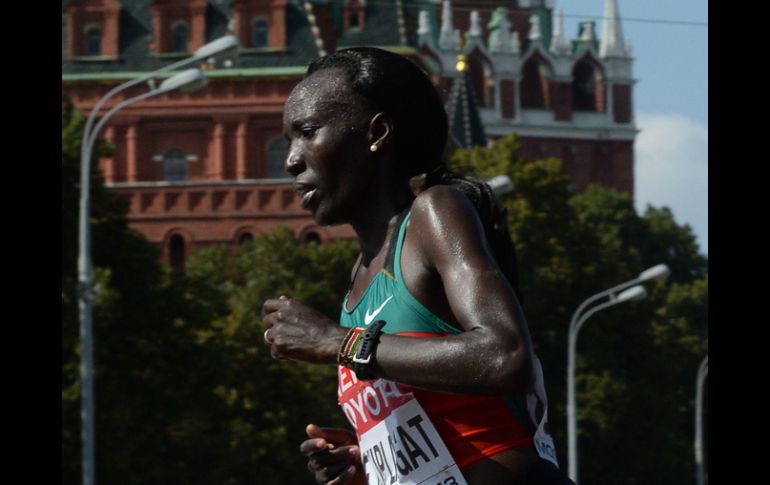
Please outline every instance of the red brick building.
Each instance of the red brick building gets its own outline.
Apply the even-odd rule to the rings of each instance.
[[[187,57],[203,44],[229,33],[237,36],[243,47],[238,57],[205,64],[210,86],[196,93],[171,92],[131,106],[117,113],[101,135],[115,143],[115,156],[100,161],[108,186],[131,199],[130,224],[163,249],[167,260],[180,265],[188,251],[215,242],[238,243],[284,224],[292,227],[300,238],[321,240],[353,236],[350,227],[320,227],[301,209],[281,168],[287,147],[280,133],[283,103],[311,60],[340,48],[359,45],[373,45],[407,55],[422,64],[447,96],[453,80],[461,74],[455,69],[458,55],[464,52],[484,131],[490,140],[515,131],[521,136],[523,155],[535,158],[553,156],[563,159],[577,188],[596,181],[631,193],[633,188],[633,142],[636,132],[633,121],[631,59],[617,19],[617,0],[606,0],[603,39],[597,39],[593,22],[581,22],[577,39],[568,39],[551,0],[486,1],[388,0],[62,0],[62,85],[77,106],[87,113],[108,90],[125,81]],[[140,85],[110,100],[108,107],[148,89]]]

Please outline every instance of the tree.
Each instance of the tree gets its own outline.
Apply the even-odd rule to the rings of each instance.
[[[302,246],[289,228],[283,227],[242,246],[234,255],[226,246],[213,246],[191,255],[187,268],[188,301],[205,301],[217,307],[215,319],[195,332],[199,341],[226,358],[218,376],[215,392],[226,406],[225,412],[219,417],[229,437],[228,458],[220,463],[225,468],[215,483],[313,483],[303,458],[297,451],[299,442],[305,438],[304,427],[311,422],[323,425],[346,426],[343,416],[336,403],[336,367],[322,367],[273,360],[264,344],[261,322],[261,306],[266,299],[286,295],[302,300],[333,318],[339,313],[341,297],[348,285],[351,267],[357,254],[353,243],[340,241],[324,245],[310,244]]]
[[[301,245],[287,227],[264,235],[236,250],[216,245],[190,255],[185,273],[174,273],[159,263],[157,249],[126,225],[127,201],[106,190],[96,167],[92,174],[92,219],[95,272],[102,288],[94,314],[95,358],[97,480],[107,483],[190,484],[313,483],[297,450],[307,422],[346,426],[336,403],[336,369],[272,360],[262,342],[261,306],[265,299],[283,294],[303,300],[333,318],[338,314],[356,252],[353,242]],[[636,214],[630,196],[597,185],[577,193],[557,159],[525,160],[518,155],[518,139],[506,136],[490,147],[452,153],[452,167],[485,178],[504,173],[512,177],[516,191],[502,199],[516,246],[525,313],[543,366],[550,399],[550,424],[563,463],[565,454],[565,407],[566,329],[574,309],[589,295],[632,278],[651,265],[663,262],[672,267],[672,279],[652,285],[647,301],[624,304],[596,315],[581,333],[578,349],[578,392],[582,483],[682,483],[691,477],[692,392],[696,368],[707,351],[708,285],[707,259],[700,255],[689,227],[676,225],[668,209],[648,207],[643,215]],[[62,196],[63,274],[62,409],[63,483],[79,483],[80,472],[77,288],[75,264],[81,118],[65,97],[62,106]],[[99,144],[96,153],[107,154],[110,146]]]
[[[699,253],[691,228],[675,224],[670,209],[649,207],[641,217],[635,212],[630,195],[595,184],[581,192],[574,190],[558,159],[526,160],[518,156],[519,142],[515,135],[498,139],[493,146],[449,153],[449,164],[454,170],[484,178],[506,173],[513,180],[514,192],[500,199],[506,208],[519,262],[519,278],[525,312],[544,371],[549,399],[549,420],[562,466],[566,466],[566,361],[567,329],[573,312],[584,299],[600,291],[636,277],[642,270],[659,263],[665,263],[673,270],[669,281],[648,286],[651,295],[642,303],[626,303],[596,314],[581,332],[578,344],[577,372],[579,424],[580,480],[586,483],[681,483],[691,479],[692,449],[693,384],[698,365],[707,352],[707,259]]]
[[[205,320],[206,315],[195,306],[183,306],[184,288],[160,266],[158,250],[127,225],[128,201],[106,190],[97,167],[98,157],[109,153],[110,146],[99,142],[95,151],[91,175],[91,220],[95,279],[102,288],[94,309],[94,345],[96,472],[97,480],[106,483],[175,483],[175,463],[195,454],[178,429],[196,424],[188,416],[203,412],[218,402],[206,389],[206,351],[176,322]],[[62,462],[64,483],[80,483],[80,399],[77,281],[76,264],[81,135],[83,127],[82,114],[74,109],[68,97],[62,96],[62,334]]]
[[[333,316],[338,310],[339,300],[346,287],[355,253],[350,243],[301,246],[288,228],[264,236],[234,252],[223,246],[211,247],[190,257],[187,274],[172,272],[159,262],[159,251],[126,224],[127,201],[106,189],[96,166],[97,157],[109,154],[109,145],[98,144],[91,173],[93,252],[96,279],[102,288],[94,310],[96,474],[100,483],[192,484],[313,483],[297,448],[308,422],[344,425],[342,414],[336,407],[336,373],[334,367],[322,368],[273,361],[264,349],[260,318],[261,302],[282,293],[298,297]],[[76,261],[80,138],[84,119],[64,95],[62,103],[62,230],[63,241],[62,282],[62,451],[63,483],[80,483],[79,354]]]

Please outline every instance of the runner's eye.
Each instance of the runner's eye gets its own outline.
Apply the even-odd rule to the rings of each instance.
[[[314,126],[308,126],[306,127],[302,127],[300,130],[301,136],[304,138],[312,138],[318,129],[318,127]]]

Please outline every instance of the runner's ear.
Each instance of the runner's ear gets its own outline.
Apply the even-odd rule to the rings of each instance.
[[[370,143],[377,146],[381,149],[391,142],[393,130],[393,122],[390,116],[383,112],[379,112],[374,115],[370,121],[368,134]]]

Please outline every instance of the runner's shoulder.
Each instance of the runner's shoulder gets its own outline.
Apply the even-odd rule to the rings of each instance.
[[[426,222],[436,220],[441,222],[445,219],[454,218],[458,215],[476,215],[476,210],[468,196],[458,188],[447,185],[435,185],[423,191],[417,196],[412,205],[412,211],[411,219]]]
[[[478,212],[469,197],[462,191],[455,187],[447,185],[435,185],[420,193],[413,202],[410,219],[415,225],[421,228],[421,232],[431,233],[446,236],[448,230],[453,234],[461,234],[466,231],[478,231],[482,226]]]

